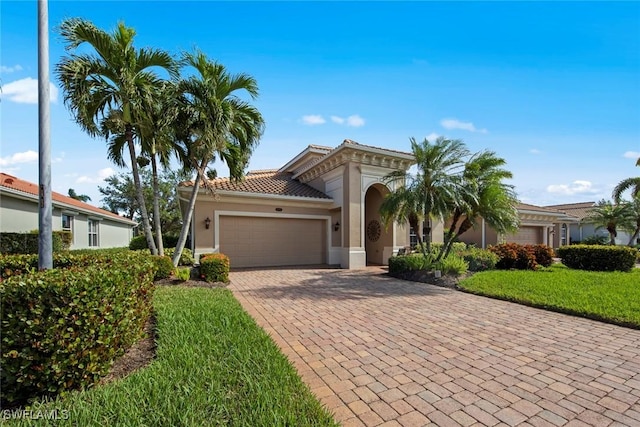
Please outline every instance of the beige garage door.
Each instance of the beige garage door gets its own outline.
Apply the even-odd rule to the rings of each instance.
[[[522,244],[537,244],[542,243],[542,238],[541,227],[533,226],[522,226],[516,234],[506,236],[506,242],[512,242]]]
[[[326,247],[326,227],[325,220],[277,218],[241,217],[221,216],[220,221],[220,251],[230,258],[231,268],[274,266],[305,265],[314,265],[326,263],[325,257]]]

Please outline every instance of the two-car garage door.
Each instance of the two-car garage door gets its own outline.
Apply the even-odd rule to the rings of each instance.
[[[538,244],[542,243],[542,227],[538,226],[521,226],[519,230],[515,234],[507,235],[506,237],[506,241],[515,243],[524,244]]]
[[[326,263],[325,257],[326,249],[326,220],[314,219],[255,217],[236,216],[220,216],[219,235],[220,252],[229,256],[232,268],[297,265],[314,265]]]

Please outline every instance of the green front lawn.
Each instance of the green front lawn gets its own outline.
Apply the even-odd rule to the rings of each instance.
[[[631,272],[594,272],[569,269],[562,265],[554,265],[550,268],[537,271],[527,271],[517,270],[509,271],[495,270],[478,273],[464,280],[459,284],[462,289],[472,293],[489,296],[543,308],[587,317],[617,324],[640,328],[640,269],[635,269]]]
[[[63,422],[38,420],[37,425],[68,425],[91,426],[122,425],[149,426],[320,426],[337,425],[333,419],[301,380],[294,369],[272,340],[243,309],[228,290],[178,287],[158,287],[154,299],[157,322],[157,357],[150,365],[121,380],[83,392],[76,392],[63,399],[44,405],[35,405],[32,410],[68,410],[68,420]],[[14,425],[29,425],[26,420]]]

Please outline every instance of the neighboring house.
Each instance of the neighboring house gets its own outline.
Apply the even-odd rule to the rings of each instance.
[[[550,205],[545,207],[551,209],[555,209],[575,219],[571,223],[567,224],[569,231],[569,243],[576,244],[587,238],[595,236],[603,236],[608,238],[609,235],[606,229],[602,228],[596,231],[597,225],[584,220],[588,215],[590,210],[597,205],[596,202],[591,201],[589,202],[584,202],[568,204]],[[615,240],[617,245],[625,245],[629,243],[630,235],[623,230],[617,230],[618,235]],[[565,233],[561,228],[557,228],[555,233]]]
[[[460,241],[482,248],[504,242],[510,242],[522,244],[544,244],[554,247],[558,247],[568,244],[563,229],[565,233],[570,224],[577,223],[577,219],[559,210],[522,203],[518,203],[516,207],[520,218],[520,227],[516,233],[500,235],[481,219],[474,229],[469,230],[459,237]]]
[[[133,234],[133,229],[135,222],[110,212],[52,191],[52,230],[63,230],[70,231],[73,236],[71,249],[121,247],[128,246]],[[0,172],[0,232],[27,232],[38,229],[39,225],[38,185],[25,181],[13,176]]]
[[[368,264],[386,264],[390,256],[409,243],[409,227],[397,224],[385,228],[380,221],[379,208],[385,195],[392,189],[382,181],[386,175],[395,170],[407,170],[414,162],[413,154],[363,145],[346,139],[342,144],[335,148],[313,145],[309,146],[279,169],[249,172],[243,181],[236,184],[225,178],[212,180],[207,183],[215,193],[202,188],[198,195],[191,227],[192,247],[196,255],[207,252],[222,252],[230,257],[232,267],[247,267],[293,265],[330,264],[352,269],[364,267]],[[194,182],[183,182],[178,188],[182,210],[186,206]]]

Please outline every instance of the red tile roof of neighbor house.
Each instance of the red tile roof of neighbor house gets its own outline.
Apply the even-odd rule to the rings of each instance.
[[[297,197],[301,197],[332,200],[329,196],[314,188],[296,180],[292,179],[292,173],[275,170],[256,170],[248,173],[242,181],[238,182],[234,182],[227,178],[218,178],[213,180],[209,180],[209,184],[216,190],[244,192],[245,193],[265,194]],[[180,184],[180,186],[193,186],[194,181],[187,181]]]
[[[86,211],[95,213],[104,216],[135,224],[135,222],[111,212],[58,193],[52,191],[52,201],[62,203]],[[38,185],[7,174],[0,171],[0,186],[33,196],[37,199],[39,192]]]
[[[546,207],[556,209],[569,215],[577,217],[578,219],[582,219],[586,217],[589,213],[592,208],[596,205],[596,202],[591,201],[589,202],[584,202],[568,204],[550,205]]]

